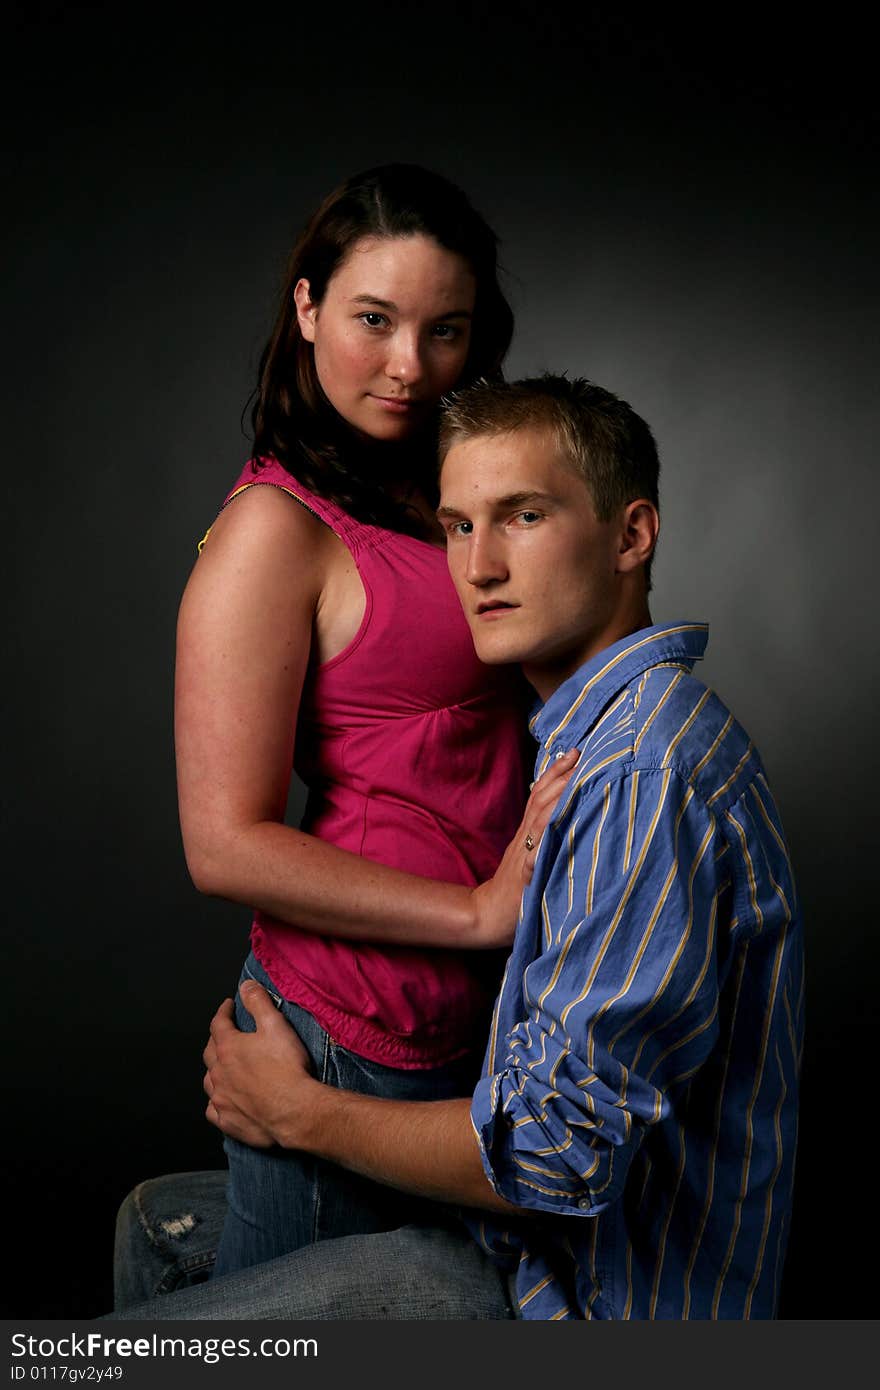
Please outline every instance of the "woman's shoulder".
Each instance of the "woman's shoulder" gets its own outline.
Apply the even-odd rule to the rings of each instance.
[[[309,495],[281,465],[273,460],[264,468],[254,469],[250,461],[225,498],[219,514],[198,546],[200,556],[213,552],[215,559],[237,557],[241,562],[249,554],[270,564],[277,562],[314,563],[325,550],[330,533],[324,521],[309,504]]]
[[[222,507],[226,508],[230,502],[245,492],[261,487],[280,490],[308,503],[313,495],[299,482],[295,476],[274,457],[268,456],[248,460],[235,482],[225,496]]]
[[[249,460],[235,484],[227,495],[223,505],[224,509],[234,500],[247,491],[264,493],[281,492],[299,503],[299,509],[349,543],[356,539],[363,526],[337,503],[313,491],[275,457],[269,456]]]

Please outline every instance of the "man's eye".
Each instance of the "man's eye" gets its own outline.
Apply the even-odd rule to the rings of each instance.
[[[376,311],[368,311],[358,316],[367,328],[374,329],[380,328],[386,325],[388,321],[385,315]]]
[[[529,525],[533,524],[541,519],[541,514],[534,511],[524,511],[518,514],[517,519],[524,524]]]
[[[472,532],[473,528],[473,524],[468,521],[460,521],[449,525],[447,529],[450,536],[469,536]]]

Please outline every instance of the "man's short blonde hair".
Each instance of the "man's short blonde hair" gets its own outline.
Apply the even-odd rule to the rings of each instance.
[[[586,379],[547,374],[539,377],[501,383],[481,381],[448,397],[444,402],[439,435],[440,463],[453,445],[476,436],[501,434],[526,429],[547,429],[553,433],[561,454],[579,471],[589,489],[598,519],[607,521],[624,505],[641,497],[658,506],[659,459],[652,431],[628,403]]]

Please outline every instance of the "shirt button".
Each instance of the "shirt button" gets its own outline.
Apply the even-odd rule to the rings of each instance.
[[[577,1203],[578,1208],[582,1210],[586,1210],[590,1208],[591,1204],[589,1198],[581,1198]]]

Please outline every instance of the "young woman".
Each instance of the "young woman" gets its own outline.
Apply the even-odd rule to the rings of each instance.
[[[454,184],[417,166],[390,165],[352,177],[323,202],[294,247],[273,334],[262,358],[253,416],[254,452],[207,537],[180,606],[176,685],[176,735],[181,823],[189,868],[198,889],[254,907],[252,951],[244,970],[269,990],[310,1051],[318,1075],[348,1089],[415,1100],[461,1095],[472,1089],[499,972],[498,948],[510,941],[531,857],[567,765],[533,794],[521,823],[526,782],[524,693],[516,673],[480,666],[447,574],[441,531],[434,520],[435,424],[440,397],[463,383],[498,375],[512,334],[512,314],[497,283],[495,235]],[[228,1139],[229,1206],[215,1272],[253,1265],[319,1238],[392,1227],[417,1218],[420,1204],[306,1156],[252,1150]],[[310,789],[300,830],[283,823],[292,766]],[[253,1025],[238,1001],[238,1026]]]

